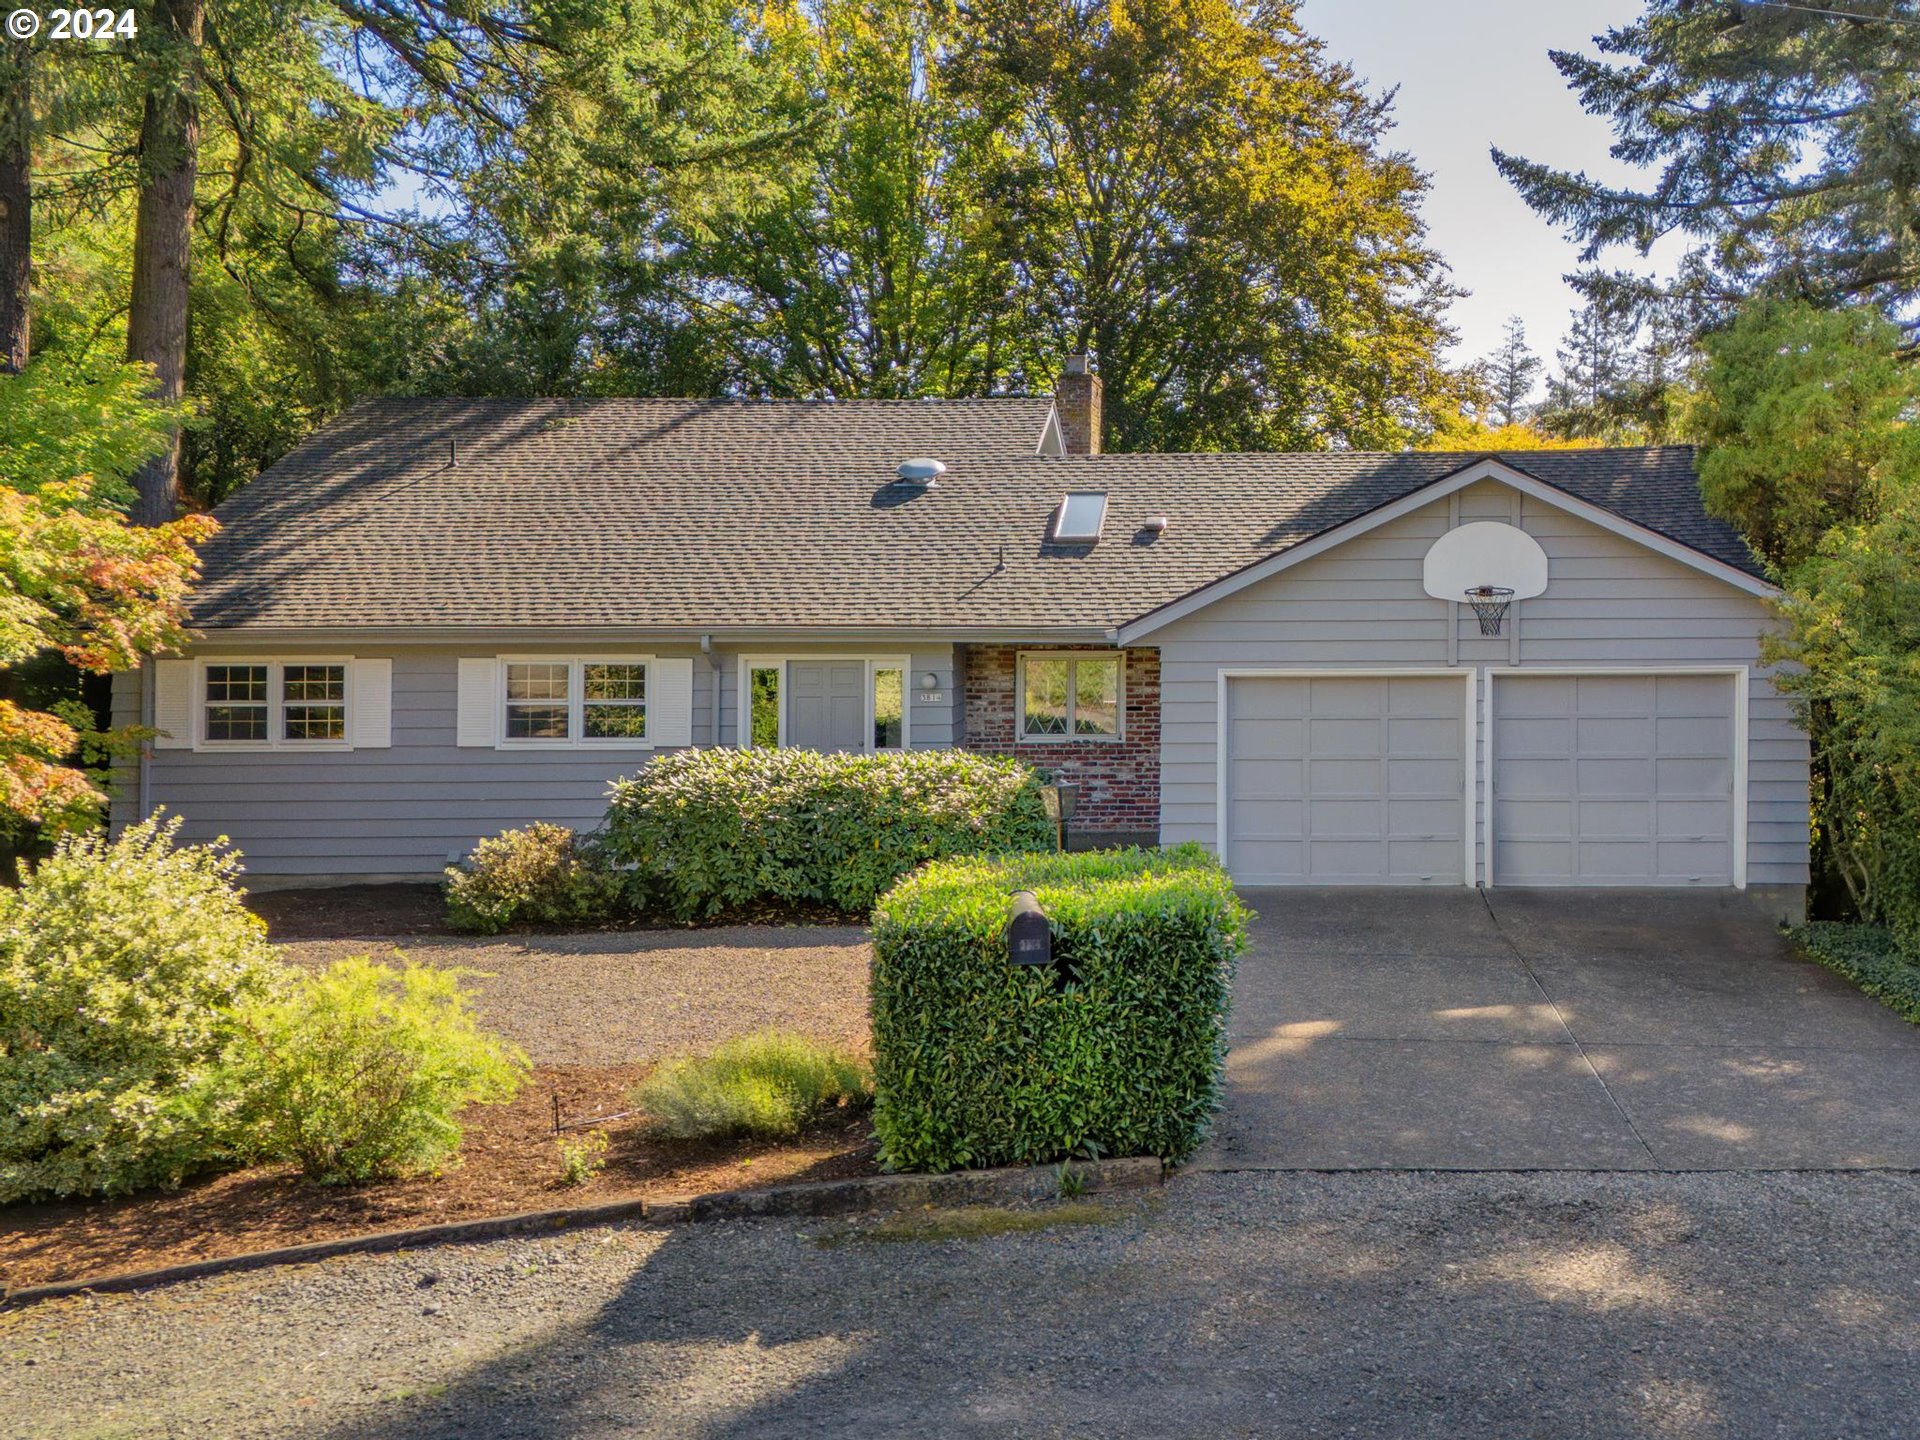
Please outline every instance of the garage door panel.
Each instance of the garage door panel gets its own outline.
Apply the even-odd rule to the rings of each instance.
[[[1396,839],[1442,840],[1453,846],[1457,854],[1461,841],[1462,819],[1458,803],[1452,799],[1441,798],[1429,800],[1392,799],[1387,806],[1387,834]]]
[[[1653,683],[1648,677],[1618,676],[1578,677],[1575,685],[1573,711],[1583,718],[1598,718],[1611,716],[1641,718],[1648,716],[1653,708]]]
[[[1279,677],[1230,680],[1228,687],[1227,853],[1235,878],[1245,884],[1462,883],[1465,755],[1462,680],[1431,678]]]
[[[1377,760],[1332,760],[1316,758],[1306,762],[1310,794],[1318,800],[1362,798],[1378,799],[1385,793],[1382,766]]]
[[[1689,757],[1657,758],[1654,767],[1657,792],[1664,795],[1706,796],[1731,793],[1733,774],[1731,757]]]
[[[1524,717],[1518,720],[1502,721],[1503,753],[1514,757],[1547,756],[1558,758],[1571,753],[1574,744],[1573,721],[1565,717],[1540,718]]]
[[[1650,758],[1618,759],[1614,758],[1592,759],[1584,757],[1572,762],[1574,793],[1579,796],[1599,797],[1628,794],[1644,797],[1651,793],[1656,779],[1654,761]]]
[[[1308,746],[1315,757],[1361,757],[1371,760],[1379,757],[1384,740],[1382,721],[1368,718],[1316,718],[1309,723]]]
[[[1727,833],[1732,819],[1730,801],[1659,801],[1654,807],[1656,815],[1655,835],[1664,840],[1691,840],[1714,839]]]
[[[1458,715],[1450,717],[1403,717],[1390,720],[1387,729],[1389,752],[1391,756],[1436,757],[1452,762],[1458,757],[1461,729]]]
[[[1573,763],[1565,759],[1508,759],[1496,761],[1495,790],[1497,795],[1510,799],[1559,796],[1569,793]]]
[[[1660,842],[1658,846],[1660,865],[1663,874],[1673,877],[1668,883],[1723,885],[1728,883],[1721,873],[1723,863],[1721,846],[1712,842]]]
[[[1660,675],[1543,677],[1502,674],[1493,685],[1492,842],[1495,885],[1727,885],[1733,883],[1733,681],[1730,677]]]
[[[1591,716],[1582,715],[1576,723],[1574,739],[1579,753],[1583,755],[1597,755],[1646,756],[1655,750],[1656,730],[1651,717]]]
[[[1385,763],[1387,794],[1393,797],[1421,798],[1425,797],[1446,798],[1458,811],[1462,777],[1461,762],[1458,758],[1441,759],[1390,759]]]
[[[1727,716],[1710,716],[1662,717],[1657,724],[1655,749],[1662,755],[1701,755],[1718,757],[1725,754],[1728,723]]]
[[[1301,760],[1259,760],[1237,759],[1233,767],[1234,780],[1233,794],[1240,799],[1263,800],[1299,798],[1305,794],[1305,762]]]
[[[1288,687],[1272,682],[1245,680],[1231,683],[1228,692],[1228,714],[1230,720],[1247,719],[1259,720],[1301,718],[1307,716],[1309,699],[1304,687]]]
[[[1599,839],[1624,839],[1643,841],[1655,838],[1654,808],[1643,801],[1606,801],[1584,800],[1580,802],[1579,826],[1584,836]]]

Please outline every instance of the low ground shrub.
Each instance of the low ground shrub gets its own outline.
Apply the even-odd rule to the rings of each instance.
[[[1790,935],[1808,956],[1882,1001],[1908,1020],[1920,1025],[1920,955],[1901,945],[1889,928],[1876,925],[1829,922],[1816,922],[1795,928]]]
[[[725,1138],[742,1135],[789,1136],[827,1109],[840,1104],[864,1105],[871,1097],[871,1076],[862,1061],[832,1046],[790,1033],[766,1031],[728,1041],[708,1056],[664,1063],[635,1088],[634,1103],[647,1113],[655,1132],[677,1139]]]
[[[1219,1102],[1233,962],[1244,943],[1245,913],[1219,863],[1197,846],[956,861],[932,865],[899,884],[878,903],[873,922],[872,1002],[876,1061],[875,1121],[884,1165],[919,1171],[1056,1160],[1079,1155],[1154,1155],[1178,1161],[1201,1144]],[[1057,970],[1009,966],[1004,935],[1013,891],[1032,890],[1048,915]]]
[[[556,824],[542,822],[482,840],[459,867],[448,867],[444,884],[448,923],[455,929],[491,935],[515,924],[601,925],[617,917],[620,885],[577,840],[573,830]]]
[[[172,1183],[231,1156],[237,1143],[234,1106],[218,1079],[234,1037],[234,1007],[270,996],[282,972],[265,941],[265,925],[246,910],[232,881],[240,857],[205,846],[175,847],[179,819],[133,825],[112,842],[99,834],[63,839],[51,856],[23,874],[19,890],[0,890],[0,1201],[115,1193]]]
[[[303,977],[284,994],[244,1007],[239,1016],[244,1036],[226,1080],[243,1104],[260,1157],[297,1161],[309,1179],[330,1184],[394,1178],[434,1170],[457,1152],[462,1135],[457,1115],[469,1103],[500,1103],[512,1098],[526,1077],[529,1062],[517,1048],[477,1026],[462,972],[413,964],[396,970],[357,956]]]
[[[597,845],[612,865],[625,868],[635,904],[690,921],[758,903],[821,904],[862,913],[895,881],[926,861],[958,854],[1036,851],[1053,845],[1035,771],[1015,761],[950,750],[863,756],[761,748],[689,750],[658,758],[618,783]]]

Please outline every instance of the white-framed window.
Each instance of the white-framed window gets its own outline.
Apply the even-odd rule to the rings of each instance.
[[[195,743],[207,749],[349,748],[349,693],[351,662],[342,658],[261,659],[224,657],[200,661],[195,678]]]
[[[507,746],[649,746],[647,690],[650,656],[502,656],[500,662],[501,692],[501,744]]]
[[[864,750],[868,753],[884,753],[911,748],[909,658],[905,656],[811,655],[747,655],[740,658],[737,743],[746,747],[774,748],[800,743],[791,733],[788,707],[791,694],[789,667],[790,662],[858,662],[864,666]]]
[[[1021,652],[1017,658],[1016,708],[1019,740],[1035,742],[1084,741],[1117,741],[1122,735],[1124,708],[1124,657],[1121,651],[1062,652],[1060,651]]]

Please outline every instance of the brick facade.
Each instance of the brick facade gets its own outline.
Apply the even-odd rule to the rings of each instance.
[[[1124,654],[1122,737],[1119,741],[1051,741],[1017,742],[1015,660],[1019,654],[1061,649],[1084,650],[1097,647],[1012,646],[966,646],[964,652],[964,748],[1016,758],[1050,772],[1058,781],[1081,786],[1072,830],[1079,835],[1157,836],[1159,822],[1160,663],[1157,649],[1129,649]]]

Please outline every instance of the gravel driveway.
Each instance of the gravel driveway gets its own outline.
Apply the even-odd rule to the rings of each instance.
[[[820,1245],[837,1227],[818,1220],[623,1229],[338,1262],[0,1315],[0,1434],[11,1437],[222,1435],[354,1440],[879,1435],[1658,1437],[1889,1437],[1911,1433],[1920,1408],[1919,1177],[1909,1174],[1290,1174],[1190,1175],[1110,1223],[962,1242]]]
[[[517,936],[476,939],[418,936],[397,940],[301,940],[279,946],[283,959],[315,967],[354,954],[389,960],[396,946],[414,961],[478,971],[479,1008],[487,1024],[524,1047],[536,1064],[616,1064],[704,1052],[728,1037],[775,1025],[864,1050],[869,1045],[867,934],[862,928],[739,926],[698,930]]]

